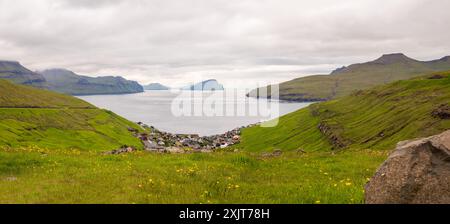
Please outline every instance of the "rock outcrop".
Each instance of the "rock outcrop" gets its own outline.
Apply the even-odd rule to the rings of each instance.
[[[439,106],[439,107],[432,111],[432,116],[437,118],[444,119],[450,119],[450,105],[446,104],[443,104]]]
[[[319,131],[325,136],[326,136],[331,145],[333,145],[333,149],[338,149],[347,147],[350,144],[348,140],[345,139],[341,136],[333,129],[331,125],[327,124],[327,122],[321,122],[318,126]]]
[[[439,135],[417,140],[400,142],[395,150],[379,169],[375,175],[366,186],[365,199],[367,204],[446,204],[450,203],[450,130]]]

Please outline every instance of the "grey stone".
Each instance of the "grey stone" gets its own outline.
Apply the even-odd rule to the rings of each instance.
[[[365,201],[369,204],[450,204],[450,130],[441,134],[427,138],[402,142],[398,143],[397,148],[382,165],[378,170],[375,175],[365,187]]]

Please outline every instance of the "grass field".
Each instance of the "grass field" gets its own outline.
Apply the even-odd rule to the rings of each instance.
[[[12,149],[2,148],[0,154],[0,203],[362,203],[364,185],[387,155],[387,151],[351,151],[332,154],[328,152],[321,152],[302,154],[288,153],[278,158],[263,158],[257,153],[232,153],[222,152],[207,154],[168,155],[139,152],[117,156],[108,156],[93,152],[74,150],[46,150],[35,148]]]

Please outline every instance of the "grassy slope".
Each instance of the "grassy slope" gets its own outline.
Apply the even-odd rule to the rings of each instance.
[[[23,146],[36,146],[54,149],[61,149],[74,148],[88,150],[112,150],[124,145],[133,145],[137,147],[142,147],[141,143],[134,137],[130,133],[127,129],[129,127],[138,128],[137,125],[122,118],[108,111],[99,109],[79,99],[70,96],[64,95],[20,85],[16,85],[4,80],[0,80],[0,146],[18,147]]]
[[[438,79],[429,79],[430,76],[423,77],[405,81],[400,81],[387,85],[363,91],[332,101],[315,104],[309,107],[285,116],[280,119],[280,125],[273,128],[252,127],[243,131],[242,142],[238,147],[250,151],[260,151],[276,149],[289,150],[301,149],[309,151],[329,150],[336,147],[335,141],[328,141],[332,138],[341,142],[347,147],[354,148],[389,149],[399,141],[436,134],[450,128],[450,120],[443,120],[432,116],[432,111],[442,104],[448,104],[450,100],[450,71],[441,73],[446,78]],[[326,136],[318,128],[321,123],[328,131]]]
[[[356,90],[365,89],[399,80],[404,80],[424,75],[432,72],[450,70],[450,61],[447,57],[440,60],[428,62],[423,62],[414,60],[403,55],[386,55],[374,61],[365,63],[350,65],[343,70],[335,74],[329,75],[319,75],[303,77],[286,82],[280,84],[280,99],[298,101],[305,101],[328,100],[348,95]],[[249,95],[256,95],[255,89]]]
[[[291,150],[302,149],[310,151],[317,151],[331,148],[331,146],[328,142],[326,137],[321,134],[317,128],[319,121],[318,117],[312,117],[308,108],[286,115],[279,119],[279,123],[276,127],[265,128],[257,126],[243,130],[242,139],[242,143],[235,147],[252,152],[259,151],[265,151],[274,149]]]
[[[42,90],[27,86],[21,85],[15,85],[8,81],[0,79],[0,107],[5,108],[26,108],[24,107],[33,108],[35,107],[42,108],[91,108],[92,109],[96,107],[88,103],[77,98],[61,94],[55,94],[54,92]]]

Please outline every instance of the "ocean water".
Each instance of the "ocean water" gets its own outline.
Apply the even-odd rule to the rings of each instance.
[[[245,97],[245,91],[231,90],[226,91],[207,92],[193,91],[147,91],[143,93],[120,95],[103,95],[81,96],[78,97],[98,107],[110,110],[134,122],[142,122],[148,125],[153,126],[163,131],[179,134],[198,134],[202,136],[221,134],[238,127],[274,119],[278,117],[305,107],[310,103],[298,103],[282,102],[274,100],[258,99]]]

